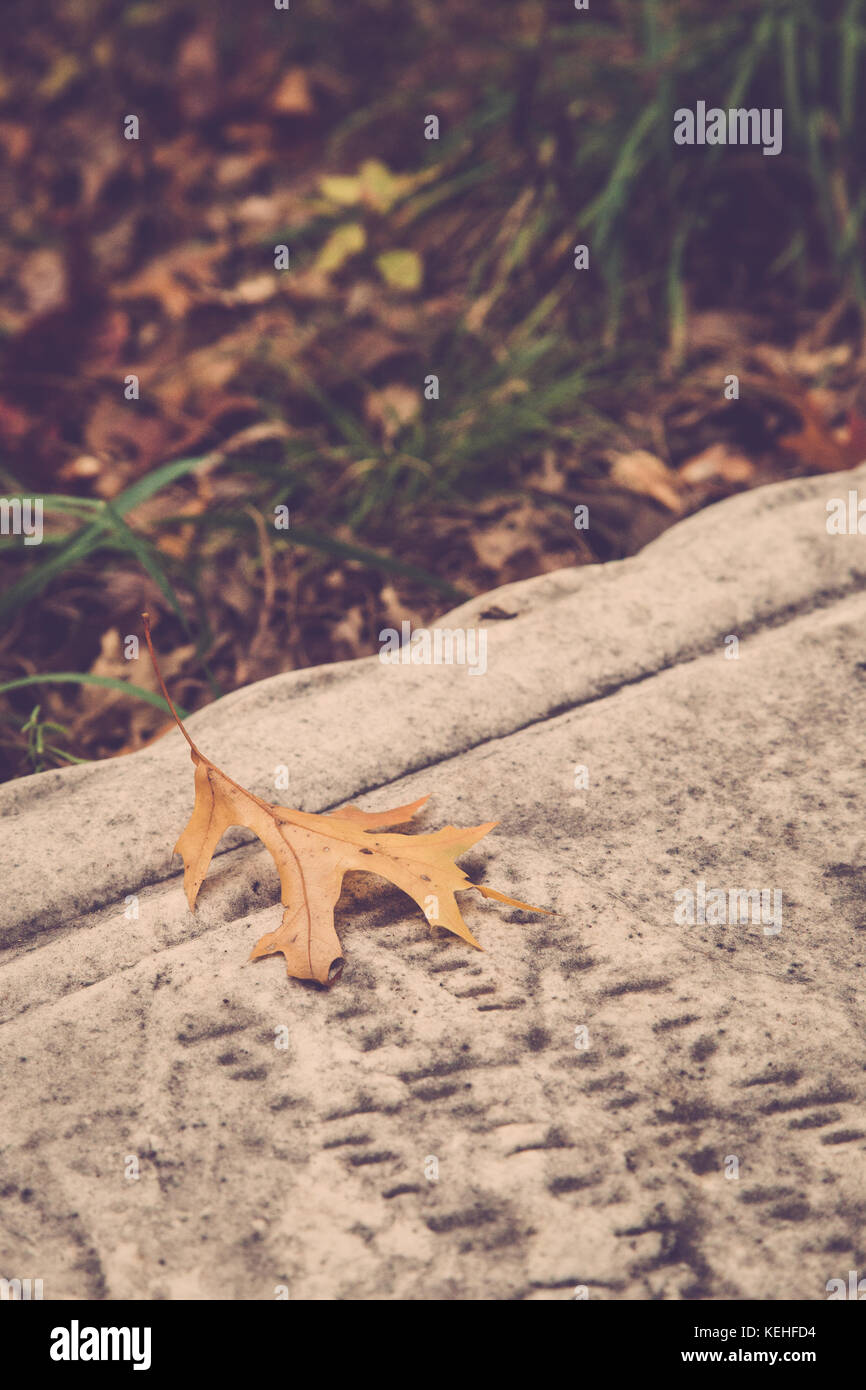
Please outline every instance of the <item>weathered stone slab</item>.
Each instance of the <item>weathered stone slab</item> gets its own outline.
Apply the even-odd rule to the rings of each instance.
[[[276,871],[255,842],[217,857],[191,916],[170,850],[192,807],[192,770],[179,733],[125,760],[35,777],[1,788],[3,893],[0,1273],[44,1279],[46,1298],[271,1298],[280,1284],[295,1298],[567,1298],[583,1283],[593,1298],[824,1298],[826,1281],[866,1262],[866,1044],[863,1039],[866,843],[859,813],[864,781],[866,538],[827,535],[825,501],[863,483],[863,471],[747,493],[686,521],[629,561],[550,575],[473,600],[441,623],[488,628],[488,673],[477,678],[461,667],[385,667],[375,659],[279,677],[231,695],[189,721],[195,740],[224,770],[259,794],[317,811],[356,796],[373,809],[433,793],[423,826],[501,820],[464,865],[476,877],[558,914],[535,918],[466,896],[466,915],[485,952],[438,938],[397,890],[359,876],[343,898],[338,921],[348,965],[330,992],[287,980],[280,958],[249,964],[251,945],[279,920]],[[781,892],[781,921],[682,924],[674,914],[697,887]],[[290,766],[290,793],[273,792],[276,764]],[[127,896],[138,896],[138,919],[123,916]],[[729,635],[739,637],[739,659],[724,657]],[[575,767],[587,767],[589,788],[575,788]]]

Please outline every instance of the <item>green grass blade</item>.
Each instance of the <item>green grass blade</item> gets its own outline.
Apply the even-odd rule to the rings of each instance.
[[[49,673],[24,677],[0,684],[0,695],[17,689],[45,684],[73,683],[96,686],[116,690],[141,700],[163,711],[170,719],[170,713],[162,696],[138,686],[116,678],[99,676],[86,673]],[[176,708],[181,719],[189,718],[189,712],[178,705]]]

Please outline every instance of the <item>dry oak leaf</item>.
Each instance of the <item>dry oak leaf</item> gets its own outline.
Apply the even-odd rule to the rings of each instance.
[[[650,496],[673,513],[678,514],[684,510],[684,504],[677,487],[677,475],[660,459],[646,450],[638,449],[628,453],[616,453],[612,455],[610,475],[613,481],[630,491]]]
[[[279,874],[284,915],[280,928],[263,936],[252,950],[251,959],[282,952],[289,977],[333,984],[342,971],[342,950],[334,925],[334,909],[341,893],[345,873],[355,871],[377,874],[406,892],[421,908],[432,927],[442,926],[478,949],[482,949],[463,920],[454,892],[475,888],[485,897],[531,912],[543,911],[483,885],[475,885],[454,861],[491,830],[497,821],[466,829],[449,826],[432,833],[412,836],[377,833],[385,828],[407,822],[429,798],[385,812],[371,814],[351,805],[323,816],[271,805],[238,785],[199,751],[184,729],[158,672],[146,616],[145,633],[164,696],[190,748],[195,771],[195,802],[192,814],[174,849],[184,860],[184,887],[191,911],[220,838],[232,825],[251,829],[271,854]]]
[[[866,420],[855,413],[848,412],[845,427],[841,430],[832,430],[818,402],[818,393],[808,391],[797,403],[803,422],[800,432],[778,439],[781,447],[796,454],[809,468],[828,473],[853,469],[866,459]]]

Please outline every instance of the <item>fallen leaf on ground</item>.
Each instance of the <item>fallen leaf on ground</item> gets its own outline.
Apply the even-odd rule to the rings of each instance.
[[[196,242],[178,246],[152,259],[143,269],[112,285],[111,290],[112,296],[120,301],[148,298],[158,300],[169,319],[182,320],[194,304],[210,300],[219,294],[220,288],[216,265],[225,253],[222,246]]]
[[[809,467],[828,473],[852,469],[866,458],[866,420],[852,412],[848,412],[846,425],[840,430],[831,428],[818,402],[819,398],[816,392],[788,393],[785,398],[795,404],[802,418],[802,428],[798,433],[781,437],[778,442],[781,447],[795,454]]]
[[[613,481],[633,492],[642,493],[653,498],[674,513],[680,513],[683,509],[682,499],[677,489],[677,475],[660,459],[646,450],[636,450],[630,453],[612,455],[610,475]]]
[[[362,224],[350,223],[337,228],[331,234],[318,254],[313,268],[320,273],[327,274],[337,272],[353,256],[363,250],[366,244],[366,234]]]
[[[376,264],[383,278],[389,286],[407,292],[415,291],[420,287],[423,277],[423,264],[418,254],[410,250],[396,250],[383,253],[376,258]]]
[[[364,404],[365,416],[369,423],[379,427],[384,438],[389,441],[396,437],[402,429],[417,417],[421,408],[421,397],[419,391],[396,382],[377,391],[369,392]]]
[[[754,475],[754,466],[750,460],[743,455],[728,448],[725,444],[718,443],[711,446],[684,462],[678,470],[678,477],[689,484],[698,484],[718,479],[725,483],[733,484],[748,483]]]
[[[325,197],[343,206],[353,206],[360,202],[362,197],[362,188],[360,179],[354,176],[336,175],[326,175],[319,178],[319,186]]]
[[[306,115],[313,111],[313,104],[306,72],[302,68],[296,67],[287,71],[271,100],[271,108],[279,114]]]
[[[195,771],[195,801],[192,815],[175,848],[184,861],[184,887],[191,911],[220,839],[232,825],[251,829],[271,854],[279,874],[284,915],[280,928],[263,936],[253,949],[251,960],[279,952],[285,956],[288,976],[332,984],[342,971],[341,945],[334,926],[334,909],[341,894],[345,873],[354,871],[378,874],[406,892],[418,905],[432,926],[442,926],[478,949],[482,949],[465,923],[454,894],[474,887],[484,896],[530,912],[543,911],[483,885],[473,883],[454,861],[496,826],[494,821],[473,828],[446,827],[433,833],[414,836],[375,833],[410,820],[428,798],[389,811],[369,813],[350,805],[323,816],[269,804],[237,784],[200,752],[187,733],[164,686],[153,649],[148,614],[142,614],[147,643],[163,695],[190,749]]]

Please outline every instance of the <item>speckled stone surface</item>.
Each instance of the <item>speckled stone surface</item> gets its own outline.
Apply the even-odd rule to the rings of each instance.
[[[374,810],[432,793],[418,828],[500,819],[498,828],[461,862],[473,876],[557,914],[535,918],[467,894],[464,913],[485,951],[437,937],[399,891],[362,875],[349,881],[337,915],[347,966],[331,991],[286,979],[281,957],[249,964],[251,946],[280,920],[276,871],[259,845],[227,837],[190,915],[171,849],[192,808],[192,766],[179,733],[127,758],[0,786],[0,997],[0,1275],[43,1279],[46,1299],[132,1298],[333,1299],[568,1299],[583,1285],[591,1298],[826,1298],[825,1283],[866,1262],[866,950],[866,831],[862,830],[866,752],[866,537],[827,535],[825,502],[866,481],[864,470],[746,493],[686,520],[626,562],[557,572],[477,598],[441,623],[488,630],[488,673],[474,678],[461,666],[383,666],[376,658],[278,677],[232,694],[189,721],[195,741],[227,773],[267,799],[320,811],[352,798]],[[781,925],[677,920],[677,904],[697,887],[781,891]],[[274,791],[276,765],[289,767],[289,792]]]

